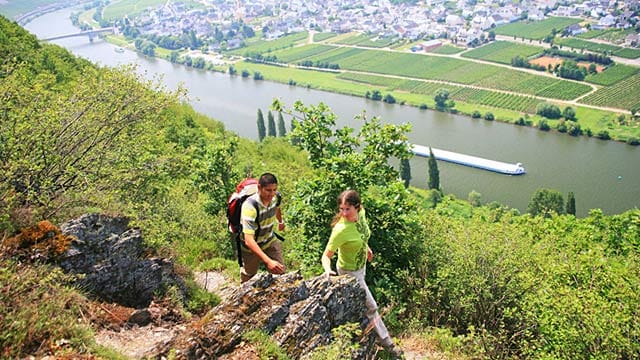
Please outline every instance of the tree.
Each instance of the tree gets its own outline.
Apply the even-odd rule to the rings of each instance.
[[[569,106],[565,108],[563,112],[563,117],[567,120],[575,121],[576,119],[576,111],[571,107]]]
[[[272,137],[276,137],[277,136],[276,131],[276,126],[273,114],[271,111],[268,111],[267,118],[267,135]]]
[[[257,117],[257,121],[258,137],[260,142],[262,142],[266,136],[266,130],[265,123],[262,110],[258,109]]]
[[[533,195],[528,205],[527,212],[534,216],[539,216],[550,217],[554,214],[563,214],[564,208],[564,203],[562,194],[556,190],[544,189],[538,189]]]
[[[437,90],[435,95],[434,98],[436,105],[437,108],[443,110],[441,109],[446,109],[447,105],[447,101],[449,97],[449,91],[446,89],[442,88]]]
[[[289,203],[291,221],[300,225],[300,241],[292,242],[292,255],[299,264],[303,273],[316,273],[321,270],[317,257],[321,252],[332,229],[326,225],[328,219],[336,213],[336,196],[345,189],[354,189],[360,192],[372,233],[370,244],[375,249],[380,266],[368,268],[367,277],[384,278],[392,283],[405,284],[408,279],[401,273],[416,271],[417,264],[411,254],[418,254],[424,243],[406,240],[414,231],[419,232],[419,227],[406,216],[398,216],[415,210],[415,205],[407,201],[407,192],[399,178],[398,171],[388,163],[390,158],[407,159],[411,156],[407,143],[408,125],[383,124],[378,117],[368,118],[363,114],[355,117],[363,124],[358,131],[348,127],[336,128],[336,117],[324,103],[308,107],[298,100],[290,113],[299,119],[290,135],[299,139],[298,147],[308,153],[310,164],[317,171],[311,176],[300,178],[296,184],[295,195]],[[277,111],[285,111],[279,101],[275,101],[272,108]]]
[[[402,159],[400,163],[400,176],[404,183],[404,187],[407,188],[409,187],[411,178],[411,172],[410,163],[409,159]]]
[[[160,163],[149,158],[151,149],[157,149],[159,141],[154,134],[161,134],[166,120],[160,116],[177,97],[178,93],[162,95],[155,94],[161,86],[136,75],[132,67],[117,70],[93,68],[83,61],[65,55],[64,62],[69,64],[68,69],[57,64],[55,70],[61,78],[43,70],[36,76],[28,76],[26,71],[11,71],[2,75],[0,90],[2,95],[3,117],[0,123],[0,208],[0,230],[15,210],[28,209],[29,215],[45,219],[64,213],[64,209],[81,204],[94,204],[92,197],[107,194],[114,196],[113,201],[118,201],[115,194],[126,193],[134,203],[141,194],[166,180],[167,169]],[[53,50],[43,46],[42,53]],[[145,176],[153,177],[153,180],[143,181]]]
[[[383,102],[390,103],[388,104],[392,104],[396,103],[396,99],[391,95],[393,94],[386,94],[383,99]]]
[[[286,135],[286,128],[282,112],[278,112],[278,136],[281,137],[285,137]]]
[[[481,194],[478,192],[474,190],[472,190],[468,195],[468,201],[472,206],[477,207],[481,205]]]
[[[429,176],[428,183],[428,189],[440,190],[439,176],[439,172],[436,160],[431,148],[429,148],[428,171]]]
[[[543,102],[544,103],[539,103],[536,107],[536,112],[537,114],[550,119],[558,119],[561,117],[562,113],[560,109],[557,105]]]
[[[565,213],[566,211],[566,214],[574,215],[575,217],[576,213],[576,209],[574,193],[573,192],[569,192],[567,196],[566,208]]]

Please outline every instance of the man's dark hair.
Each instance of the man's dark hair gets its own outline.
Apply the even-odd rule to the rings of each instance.
[[[278,184],[278,182],[276,176],[271,173],[265,173],[260,176],[259,180],[259,184],[262,188],[271,184]]]

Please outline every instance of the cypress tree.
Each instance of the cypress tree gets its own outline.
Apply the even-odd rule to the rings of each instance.
[[[275,137],[276,137],[276,126],[275,122],[274,117],[271,111],[269,111],[267,116],[268,120],[267,125],[267,130],[268,136]]]
[[[575,217],[576,213],[575,200],[574,194],[573,192],[569,192],[567,196],[566,207],[566,214],[574,215]]]
[[[405,189],[406,188],[408,188],[410,183],[411,177],[411,172],[409,159],[402,159],[400,163],[400,171],[401,179],[403,180]]]
[[[266,131],[264,119],[263,114],[261,109],[258,109],[257,120],[257,126],[258,132],[259,140],[261,143],[266,136]]]
[[[429,175],[428,184],[428,189],[433,189],[440,190],[439,179],[439,171],[437,166],[437,162],[434,156],[431,148],[429,148],[428,171]]]
[[[278,115],[278,136],[281,137],[285,137],[286,135],[286,129],[283,117],[282,112],[279,112]]]

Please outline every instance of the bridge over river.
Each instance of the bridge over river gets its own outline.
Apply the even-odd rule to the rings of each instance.
[[[48,38],[41,39],[41,41],[47,42],[67,38],[84,36],[88,36],[90,41],[93,41],[94,37],[99,35],[108,33],[115,34],[117,29],[114,27],[108,27],[106,28],[94,29],[90,30],[82,31],[75,33],[60,35]]]

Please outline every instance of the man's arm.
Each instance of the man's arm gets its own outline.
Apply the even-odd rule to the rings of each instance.
[[[260,247],[255,240],[254,234],[249,234],[245,233],[244,238],[246,247],[259,257],[265,264],[270,272],[274,274],[284,274],[284,265],[272,259],[264,253],[264,252]]]

